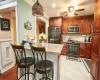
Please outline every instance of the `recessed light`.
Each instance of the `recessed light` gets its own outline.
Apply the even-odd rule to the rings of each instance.
[[[52,3],[52,7],[55,8],[56,8],[56,4],[54,3]]]

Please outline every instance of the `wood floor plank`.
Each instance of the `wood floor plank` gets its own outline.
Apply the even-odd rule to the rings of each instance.
[[[17,71],[17,66],[14,66],[14,67],[2,74],[0,74],[0,80],[17,80],[17,73],[16,69]]]

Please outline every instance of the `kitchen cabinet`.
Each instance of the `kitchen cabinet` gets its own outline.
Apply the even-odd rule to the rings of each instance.
[[[84,57],[85,55],[85,44],[84,43],[82,44],[81,42],[80,46],[79,55],[80,57]]]
[[[58,25],[58,27],[62,26],[62,17],[51,17],[49,20],[49,26],[53,27],[57,27]]]
[[[91,44],[89,43],[80,43],[80,47],[79,54],[80,57],[89,58],[91,57]]]
[[[99,0],[95,0],[96,4]]]
[[[63,18],[62,30],[62,34],[64,34],[68,33],[68,22],[69,20],[65,18]]]
[[[80,22],[80,33],[83,34],[90,34],[91,32],[92,19],[87,18],[83,18]]]
[[[93,32],[96,33],[100,33],[100,0],[98,0],[96,3],[95,7],[94,18],[94,23]]]
[[[61,54],[62,55],[67,55],[67,43],[65,42],[60,42],[63,44],[63,48]]]
[[[94,55],[96,54],[92,53],[91,58],[91,73],[94,79],[92,80],[97,80],[98,75],[98,71],[99,59]]]
[[[92,34],[92,47],[91,52],[92,50],[91,61],[91,74],[93,75],[94,79],[95,80],[100,80],[100,76],[99,78],[100,74],[100,65],[99,67],[100,63],[100,33],[96,34]]]
[[[91,29],[92,25],[93,21],[92,23],[93,17],[93,15],[89,15],[91,16],[82,16],[69,18],[63,18],[62,27],[62,34],[64,34],[68,33],[68,26],[79,26],[80,28],[80,33],[83,34],[91,34]]]
[[[92,34],[92,53],[96,54],[94,55],[98,57],[100,56],[99,54],[99,50],[100,40],[100,34]]]
[[[87,58],[91,58],[91,44],[90,43],[86,43],[85,48],[85,57]]]

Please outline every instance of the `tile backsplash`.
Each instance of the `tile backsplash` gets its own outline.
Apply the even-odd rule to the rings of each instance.
[[[81,42],[85,41],[85,38],[87,42],[88,41],[88,37],[92,35],[87,35],[83,34],[85,35],[79,34],[65,34],[67,35],[62,35],[62,41],[63,41],[67,42],[70,37],[71,40],[78,41],[83,41]]]

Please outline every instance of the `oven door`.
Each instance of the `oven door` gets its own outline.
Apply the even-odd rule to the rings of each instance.
[[[68,54],[66,55],[71,56],[78,56],[79,54],[79,45],[77,44],[68,44]]]

